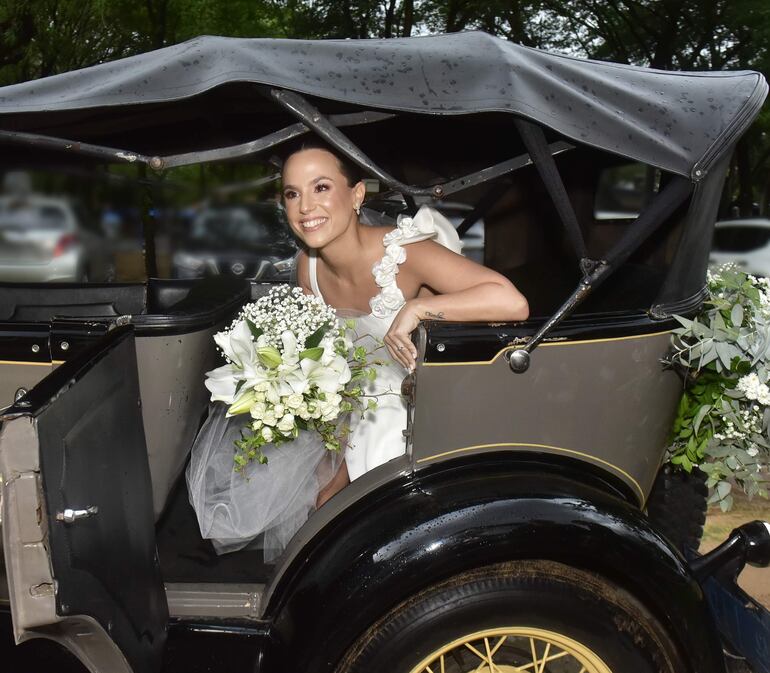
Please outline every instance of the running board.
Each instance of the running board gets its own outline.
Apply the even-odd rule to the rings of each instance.
[[[263,584],[194,583],[193,583],[167,583],[165,587],[170,617],[184,619],[206,617],[259,619],[261,598],[265,588]]]

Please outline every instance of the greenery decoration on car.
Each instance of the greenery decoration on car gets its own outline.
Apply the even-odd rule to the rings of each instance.
[[[740,486],[748,496],[768,497],[767,465],[770,460],[770,311],[770,279],[750,276],[729,263],[708,274],[708,297],[701,312],[692,319],[675,316],[682,326],[672,331],[673,352],[668,362],[683,374],[685,386],[674,425],[668,455],[669,462],[689,472],[697,466],[706,473],[711,491],[710,503],[718,502],[724,512],[733,505],[732,485]]]

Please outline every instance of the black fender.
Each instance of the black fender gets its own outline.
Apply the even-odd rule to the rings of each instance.
[[[517,559],[539,559],[557,561],[598,573],[631,592],[648,607],[677,642],[693,673],[724,673],[724,663],[718,634],[701,589],[683,557],[650,524],[643,512],[625,497],[620,486],[605,480],[577,461],[545,459],[541,456],[487,454],[448,462],[388,483],[345,511],[315,537],[281,577],[262,616],[270,622],[271,646],[264,654],[262,671],[291,673],[332,671],[357,637],[397,604],[432,584],[474,568]]]

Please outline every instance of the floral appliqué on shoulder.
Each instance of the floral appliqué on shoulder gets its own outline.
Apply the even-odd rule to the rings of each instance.
[[[370,307],[374,316],[380,318],[386,318],[401,309],[406,302],[402,292],[396,283],[396,276],[399,271],[399,267],[406,259],[406,252],[402,246],[406,244],[435,237],[436,230],[430,218],[424,217],[419,213],[414,217],[399,216],[397,227],[382,238],[385,251],[384,257],[371,268],[376,283],[381,289],[377,295],[370,299]]]

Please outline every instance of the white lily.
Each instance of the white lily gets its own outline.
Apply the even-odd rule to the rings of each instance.
[[[229,405],[234,402],[238,382],[242,377],[242,373],[240,369],[232,364],[228,364],[210,371],[206,373],[206,379],[204,383],[206,387],[211,393],[211,402],[220,401]]]
[[[347,361],[340,356],[336,356],[329,364],[325,365],[320,361],[316,361],[308,359],[301,360],[300,366],[310,385],[316,385],[321,391],[329,393],[335,393],[351,379],[351,373]]]
[[[248,364],[251,365],[255,360],[255,348],[251,333],[246,322],[242,320],[236,323],[236,324],[229,333],[221,332],[214,335],[214,339],[225,355],[233,364],[242,369]]]

